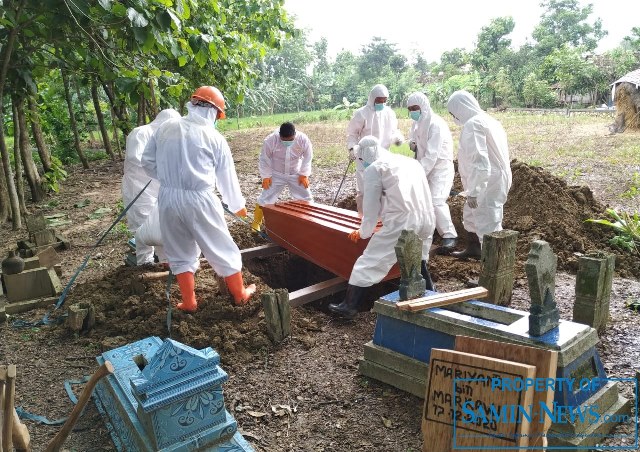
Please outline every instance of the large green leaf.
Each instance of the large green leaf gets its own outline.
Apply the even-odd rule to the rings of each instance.
[[[127,16],[131,22],[134,27],[145,27],[149,24],[148,23],[147,19],[139,12],[133,8],[129,7],[131,8],[127,8]]]

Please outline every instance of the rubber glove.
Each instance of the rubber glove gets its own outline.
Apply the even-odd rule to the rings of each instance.
[[[467,203],[471,209],[474,209],[478,207],[477,197],[468,197],[466,203],[467,201]]]
[[[417,151],[417,143],[415,141],[411,141],[410,140],[409,145],[410,150],[414,152],[415,154]]]
[[[235,214],[238,218],[239,217],[243,219],[246,219],[248,215],[246,208],[242,208],[242,209],[236,212]]]
[[[265,189],[265,190],[270,188],[272,184],[272,178],[270,177],[266,178],[265,177],[262,181],[262,188]]]
[[[309,182],[308,177],[303,175],[299,175],[298,179],[300,186],[301,184],[304,188],[308,188],[309,186]]]
[[[348,234],[349,239],[355,243],[357,243],[360,238],[360,234],[359,230],[355,230]]]

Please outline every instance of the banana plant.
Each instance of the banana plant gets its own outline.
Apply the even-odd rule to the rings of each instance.
[[[630,213],[625,211],[617,212],[613,209],[608,208],[606,212],[614,221],[606,219],[589,219],[585,221],[598,224],[611,228],[616,232],[616,236],[611,239],[610,243],[616,245],[633,252],[640,254],[640,215],[637,213]]]

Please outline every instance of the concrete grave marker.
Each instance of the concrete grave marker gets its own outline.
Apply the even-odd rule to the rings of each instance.
[[[426,289],[426,282],[422,277],[420,272],[422,256],[422,249],[423,243],[416,233],[412,231],[403,230],[401,233],[395,248],[401,275],[399,290],[401,300],[408,300],[414,298],[423,296]]]
[[[529,333],[534,336],[540,336],[549,331],[558,327],[559,321],[559,312],[554,298],[555,294],[555,277],[557,265],[557,257],[552,251],[550,246],[547,242],[538,240],[533,242],[525,267],[528,282],[531,301],[531,306],[529,320]]]
[[[488,300],[492,303],[497,305],[506,306],[510,304],[514,282],[516,254],[516,243],[519,232],[508,230],[503,230],[485,235],[483,239],[482,250],[482,260],[481,271],[479,279],[479,285],[488,289],[489,293]]]
[[[595,252],[579,258],[575,291],[576,297],[573,312],[573,318],[575,322],[586,324],[601,332],[605,327],[609,319],[609,305],[615,262],[615,255],[602,252]]]

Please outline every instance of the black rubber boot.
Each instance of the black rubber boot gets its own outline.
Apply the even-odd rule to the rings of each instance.
[[[462,251],[457,251],[450,254],[453,257],[461,259],[470,259],[468,258],[479,260],[481,257],[481,246],[478,235],[467,231],[466,237],[467,239],[466,249]]]
[[[360,287],[349,284],[346,293],[344,301],[339,304],[329,304],[329,310],[333,313],[347,319],[354,319],[358,312],[358,307],[363,299],[367,289],[366,287]]]
[[[428,268],[427,261],[422,259],[421,264],[421,274],[426,283],[426,290],[435,291],[436,291],[435,287],[431,278]]]
[[[452,253],[455,249],[457,242],[457,238],[442,238],[440,246],[435,250],[436,254],[441,255],[448,255]]]

